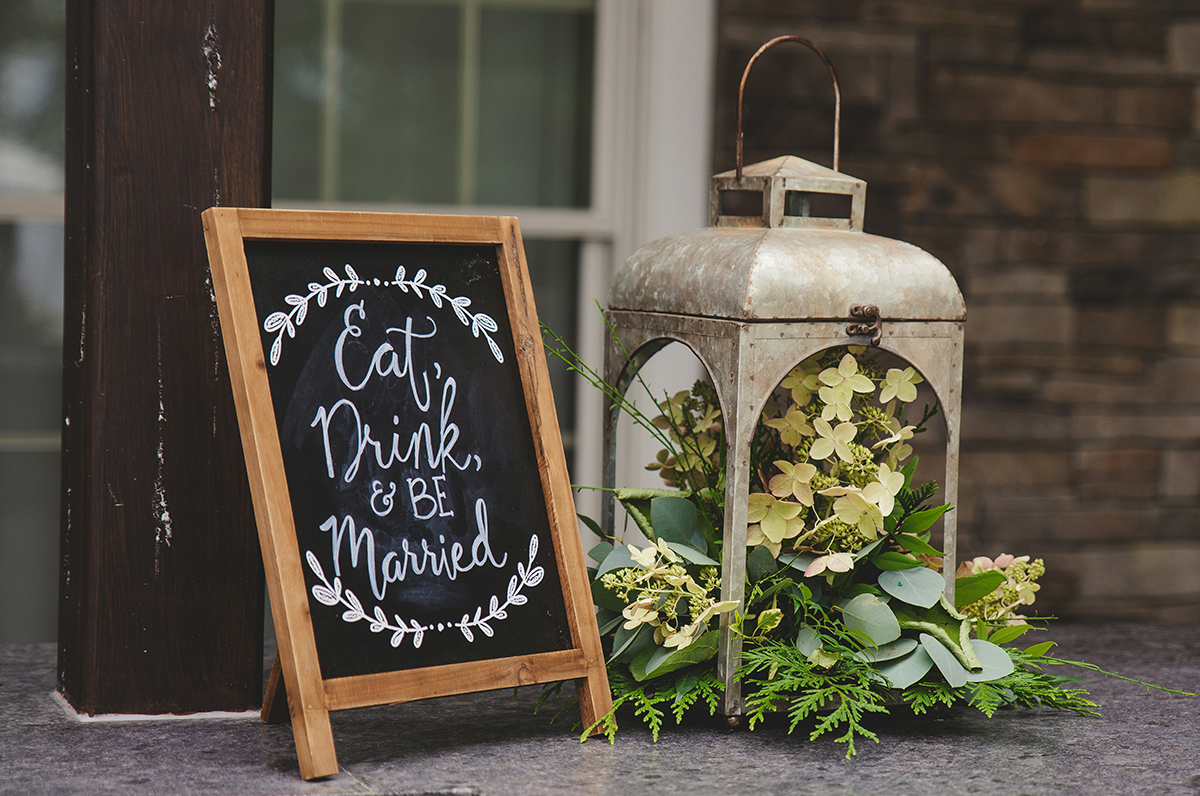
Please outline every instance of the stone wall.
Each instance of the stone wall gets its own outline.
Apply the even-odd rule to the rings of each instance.
[[[1045,558],[1048,570],[1037,608],[1066,617],[1200,619],[1200,1],[1074,0],[1070,2],[873,0],[724,0],[720,10],[714,171],[733,167],[737,81],[756,46],[776,35],[801,34],[824,48],[838,69],[843,91],[842,171],[867,180],[867,231],[908,240],[940,257],[956,275],[968,303],[960,509],[961,554],[1027,553]],[[828,74],[813,54],[790,44],[759,60],[746,91],[746,163],[790,152],[830,166],[833,100]]]

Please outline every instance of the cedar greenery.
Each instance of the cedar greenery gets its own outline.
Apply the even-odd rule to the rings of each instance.
[[[710,716],[714,715],[719,706],[724,687],[711,667],[694,666],[641,683],[630,677],[625,667],[609,663],[608,668],[610,686],[613,692],[613,709],[583,731],[581,741],[597,732],[604,734],[614,744],[618,725],[616,715],[618,710],[627,704],[632,706],[635,716],[640,717],[650,730],[653,740],[657,742],[666,713],[662,707],[666,702],[677,724],[681,723],[686,712],[698,703],[706,707]]]
[[[751,730],[775,711],[785,710],[790,720],[789,734],[804,720],[815,717],[816,723],[809,735],[810,741],[844,727],[845,732],[833,740],[847,744],[846,758],[856,755],[855,738],[859,737],[878,742],[877,735],[862,725],[862,718],[868,713],[888,713],[884,703],[890,688],[878,678],[870,665],[844,655],[828,669],[809,661],[793,644],[771,642],[746,649],[743,654],[743,666],[739,673],[752,692],[746,700],[747,716]]]

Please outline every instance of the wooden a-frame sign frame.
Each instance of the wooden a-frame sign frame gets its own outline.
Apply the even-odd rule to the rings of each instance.
[[[203,223],[259,535],[279,649],[262,711],[263,720],[280,719],[284,702],[290,711],[301,775],[305,780],[332,775],[339,771],[328,711],[570,679],[576,680],[584,725],[588,727],[611,710],[611,699],[574,511],[574,507],[518,223],[515,218],[296,211],[213,207],[203,213]],[[537,462],[571,640],[571,649],[328,679],[322,677],[297,536],[244,244],[247,240],[286,241],[394,242],[495,247]]]

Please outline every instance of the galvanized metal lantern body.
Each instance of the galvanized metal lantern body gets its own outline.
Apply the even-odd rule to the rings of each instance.
[[[832,346],[872,343],[905,359],[920,372],[939,398],[947,430],[946,474],[941,495],[956,505],[965,305],[955,281],[943,263],[913,245],[862,232],[866,183],[797,157],[787,156],[745,168],[740,180],[733,170],[711,178],[710,227],[653,241],[635,252],[614,276],[606,313],[614,333],[606,352],[605,379],[623,395],[639,368],[657,351],[673,340],[689,346],[707,370],[719,396],[727,440],[721,600],[743,601],[744,594],[751,437],[770,394],[796,364]],[[734,677],[741,655],[741,640],[730,628],[731,614],[722,614],[718,671],[726,686],[723,710],[728,717],[742,714],[741,690]],[[848,218],[816,218],[802,214],[815,193],[850,196]],[[721,215],[723,194],[728,191],[761,191],[762,216]],[[615,432],[617,412],[610,403],[606,416],[604,486],[615,487]],[[947,590],[952,599],[956,533],[955,511],[948,512],[944,520]],[[606,530],[611,530],[614,507],[610,496],[603,511]]]

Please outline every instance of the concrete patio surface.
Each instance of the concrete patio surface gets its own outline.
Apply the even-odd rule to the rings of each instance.
[[[857,758],[844,760],[844,747],[826,739],[808,741],[806,731],[788,735],[784,725],[732,732],[706,720],[666,728],[657,744],[637,720],[625,716],[615,746],[599,739],[580,744],[567,723],[532,714],[538,688],[466,696],[335,713],[332,722],[342,771],[330,779],[306,783],[300,779],[289,725],[266,726],[253,717],[81,723],[51,697],[55,674],[55,645],[0,645],[0,793],[27,796],[39,794],[245,794],[383,794],[467,796],[698,794],[869,794],[873,796],[939,794],[1055,794],[1189,796],[1200,794],[1200,700],[1168,694],[1076,669],[1103,707],[1100,719],[1042,710],[1003,710],[990,720],[971,708],[957,707],[934,717],[892,716],[870,722],[881,742],[861,744]],[[1086,660],[1127,675],[1194,692],[1200,685],[1200,625],[1060,625],[1034,640],[1057,639],[1059,657]]]

